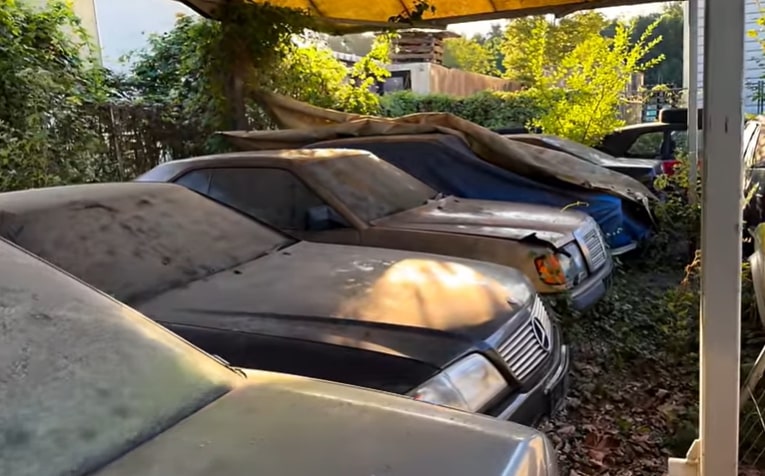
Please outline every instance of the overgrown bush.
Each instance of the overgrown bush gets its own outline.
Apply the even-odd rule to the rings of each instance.
[[[0,0],[0,133],[0,191],[96,180],[103,159],[104,143],[94,126],[94,118],[82,112],[90,105],[104,100],[108,92],[105,84],[106,74],[88,57],[89,38],[67,2],[51,1],[38,9],[14,0]]]
[[[389,117],[395,117],[422,112],[443,112],[450,113],[488,128],[511,127],[519,127],[524,126],[541,115],[542,111],[534,96],[525,91],[513,92],[495,92],[487,91],[466,97],[457,97],[441,94],[422,95],[408,91],[402,91],[384,95],[381,102],[382,114]]]
[[[379,64],[387,61],[390,36],[379,35],[370,52],[349,73],[344,64],[334,58],[331,51],[312,42],[306,30],[318,26],[303,12],[266,5],[231,5],[225,8],[223,22],[185,16],[178,18],[174,29],[164,34],[150,37],[148,48],[132,54],[132,68],[123,83],[131,90],[129,96],[132,101],[160,106],[168,110],[175,120],[189,130],[197,131],[203,151],[217,151],[225,146],[213,132],[238,128],[262,129],[274,126],[254,100],[252,92],[266,90],[291,96],[318,106],[365,114],[379,113],[379,96],[369,89],[376,83],[390,74]]]

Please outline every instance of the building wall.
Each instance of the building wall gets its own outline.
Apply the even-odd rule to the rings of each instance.
[[[100,61],[100,38],[96,13],[95,0],[71,0],[74,13],[80,18],[82,25],[89,35],[92,43],[95,49],[95,55]],[[29,4],[43,6],[48,0],[20,0]],[[111,2],[116,0],[107,0]]]
[[[748,33],[744,39],[745,68],[744,73],[744,80],[746,84],[744,91],[743,100],[745,111],[749,113],[757,113],[757,102],[752,98],[753,90],[765,75],[765,56],[757,38],[752,38]],[[704,47],[704,0],[698,0],[699,11],[698,42],[699,46],[698,67],[699,107],[703,104],[703,78],[704,72],[703,55]],[[765,32],[757,23],[758,19],[765,14],[761,11],[759,0],[746,0],[745,7],[745,27],[747,32],[754,31],[760,31]],[[688,75],[687,68],[689,56],[688,51],[688,41],[684,45],[684,56],[686,67],[684,75],[684,87],[688,88]],[[687,16],[688,2],[684,2],[683,7]],[[686,39],[689,35],[686,20]]]

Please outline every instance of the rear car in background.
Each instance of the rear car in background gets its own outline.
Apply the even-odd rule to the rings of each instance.
[[[688,145],[687,108],[661,110],[657,121],[625,126],[607,135],[596,148],[617,157],[641,159],[657,159],[662,161],[663,172],[667,175],[672,175],[678,162],[678,153],[687,153]],[[698,144],[702,144],[703,109],[698,109],[699,121]]]
[[[562,212],[546,207],[464,199],[443,195],[401,170],[365,151],[322,149],[233,153],[168,162],[153,169],[136,180],[144,182],[158,181],[177,183],[306,240],[319,242],[389,248],[481,260],[513,267],[522,271],[540,293],[563,295],[570,294],[575,306],[581,310],[592,306],[605,295],[612,270],[612,261],[600,228],[590,217],[578,212]]]
[[[526,143],[566,153],[574,157],[629,176],[636,179],[650,189],[652,189],[656,178],[663,173],[662,161],[651,159],[627,159],[615,157],[607,153],[565,138],[547,134],[505,134],[508,139]]]
[[[203,349],[241,367],[313,377],[410,396],[425,401],[529,424],[558,409],[566,392],[570,356],[560,332],[527,279],[518,270],[494,264],[414,252],[302,242],[178,185],[151,183],[122,183],[61,187],[0,194],[0,235],[138,310]]]
[[[374,391],[289,375],[230,368],[120,303],[7,242],[0,239],[0,275],[2,330],[0,334],[0,422],[0,474],[7,476],[193,476],[306,475],[417,474],[505,476],[558,476],[556,457],[546,437],[530,428]]]

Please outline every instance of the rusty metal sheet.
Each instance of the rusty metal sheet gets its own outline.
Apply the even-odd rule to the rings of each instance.
[[[421,113],[395,118],[385,118],[352,114],[316,107],[281,95],[261,92],[257,97],[269,114],[283,130],[275,131],[229,131],[221,133],[231,144],[242,150],[260,150],[301,147],[320,141],[352,136],[398,135],[440,133],[456,135],[466,141],[474,153],[486,161],[516,173],[543,181],[552,179],[611,194],[641,204],[650,215],[650,200],[656,200],[655,195],[638,181],[625,175],[576,158],[564,153],[510,140],[474,123],[446,113]]]

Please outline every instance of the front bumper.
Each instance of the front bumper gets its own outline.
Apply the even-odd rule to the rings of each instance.
[[[610,279],[613,268],[613,262],[610,256],[605,265],[598,271],[571,291],[572,306],[579,311],[587,310],[593,306],[605,296],[610,285]]]
[[[560,332],[556,327],[554,343],[556,342],[555,350],[548,362],[544,375],[534,384],[526,389],[513,393],[497,404],[488,413],[497,418],[511,421],[529,426],[536,424],[543,417],[552,414],[560,408],[564,402],[568,390],[570,362],[570,347],[561,344]]]

